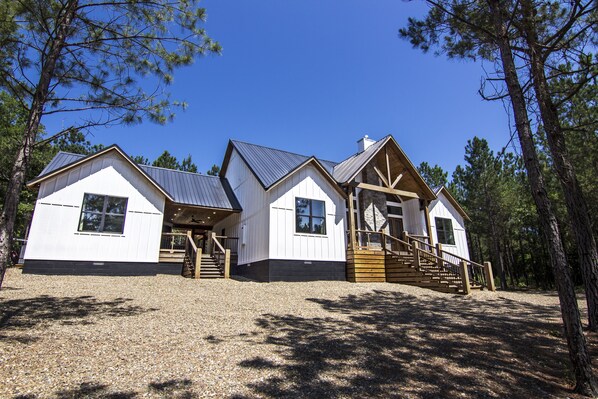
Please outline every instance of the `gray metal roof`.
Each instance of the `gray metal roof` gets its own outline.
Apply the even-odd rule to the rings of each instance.
[[[353,155],[335,166],[333,172],[333,176],[336,181],[340,183],[346,183],[352,178],[354,174],[361,170],[385,143],[389,140],[391,136],[386,136],[386,137],[374,143],[363,151]]]
[[[232,190],[227,180],[219,177],[162,168],[144,165],[139,165],[151,178],[173,197],[174,201],[181,204],[226,209],[241,210],[241,207]]]
[[[331,176],[336,163],[329,161],[325,161],[312,157],[297,154],[285,151],[239,141],[231,140],[232,144],[249,167],[253,172],[264,188],[267,189],[311,158],[316,159]]]
[[[226,179],[217,177],[156,167],[145,165],[138,166],[156,183],[161,187],[173,198],[175,202],[180,204],[232,210],[241,210],[241,207]],[[38,177],[41,177],[59,169],[67,167],[71,164],[84,158],[84,155],[64,152],[61,151],[55,156]]]
[[[43,176],[54,171],[79,160],[85,157],[84,155],[65,152],[60,151],[50,162],[42,171],[39,176]]]

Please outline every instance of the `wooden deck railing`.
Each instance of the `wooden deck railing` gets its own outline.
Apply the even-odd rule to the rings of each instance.
[[[187,235],[186,233],[162,233],[161,237],[160,250],[167,250],[172,253],[176,251],[182,251],[186,249]]]

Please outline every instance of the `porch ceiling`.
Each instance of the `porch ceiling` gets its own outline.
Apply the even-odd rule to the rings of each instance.
[[[202,227],[211,227],[236,211],[185,205],[173,203],[167,203],[165,207],[164,217],[164,221],[178,225]]]

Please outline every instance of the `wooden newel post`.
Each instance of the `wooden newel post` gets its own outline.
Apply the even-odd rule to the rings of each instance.
[[[484,263],[484,269],[486,280],[487,285],[487,289],[490,291],[496,291],[493,274],[492,269],[491,262],[487,261],[485,262]]]
[[[194,277],[195,279],[199,279],[200,277],[201,263],[202,253],[202,248],[198,248],[197,250],[195,264],[195,273]]]
[[[461,278],[463,286],[463,290],[465,295],[469,295],[471,292],[471,288],[469,280],[468,266],[466,261],[461,261],[460,264],[460,270]]]
[[[439,268],[442,268],[443,266],[442,244],[441,243],[437,243],[436,246],[436,255],[440,258],[437,258],[437,264]]]
[[[412,244],[413,250],[414,266],[418,271],[420,267],[420,256],[418,246],[418,242],[416,241],[415,240]]]
[[[224,278],[227,279],[230,277],[230,257],[231,253],[230,249],[225,249],[224,271]]]

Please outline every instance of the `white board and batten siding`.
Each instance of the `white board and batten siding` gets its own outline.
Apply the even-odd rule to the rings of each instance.
[[[452,224],[455,242],[456,245],[442,244],[444,250],[455,254],[469,260],[469,253],[464,221],[463,216],[459,213],[442,192],[440,192],[437,199],[431,202],[429,208],[431,229],[434,242],[437,243],[438,241],[435,218],[438,217],[448,219],[450,219]]]
[[[269,258],[274,259],[294,260],[335,261],[344,262],[346,258],[345,216],[346,212],[345,200],[340,194],[322,175],[313,165],[306,165],[288,177],[270,190],[270,239]],[[297,197],[315,200],[324,201],[326,216],[326,235],[296,233],[296,219],[295,206]]]
[[[218,234],[224,229],[227,236],[239,238],[238,247],[238,264],[245,264],[268,259],[268,253],[269,195],[263,188],[257,179],[239,155],[236,149],[233,149],[225,176],[231,187],[243,210],[242,212],[231,215],[215,225],[212,230]]]
[[[39,260],[140,262],[158,263],[165,198],[143,175],[117,154],[109,152],[62,173],[41,183],[35,210],[30,230],[24,259]],[[123,234],[79,232],[78,228],[83,198],[85,193],[122,197],[128,198]]]

